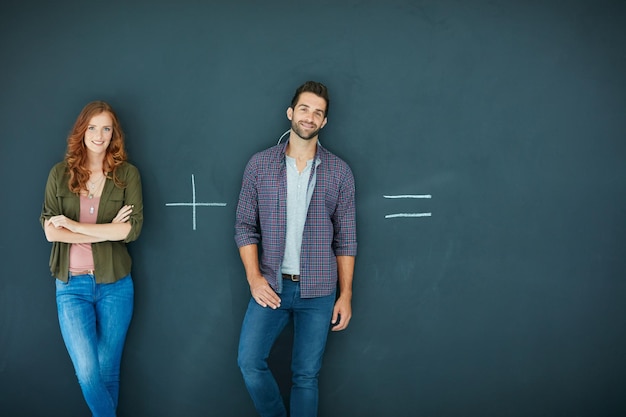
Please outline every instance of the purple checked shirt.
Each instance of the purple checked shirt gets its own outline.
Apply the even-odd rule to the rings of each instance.
[[[300,259],[301,298],[311,298],[329,295],[337,288],[337,265],[336,256],[356,256],[357,251],[354,177],[348,165],[342,160],[324,148],[318,143],[315,160],[309,181],[316,175],[316,182],[309,206],[303,232]],[[253,155],[245,169],[236,213],[235,238],[238,247],[254,244],[260,245],[260,271],[277,293],[282,293],[282,282],[281,265],[285,250],[287,206],[287,180],[284,143],[270,148]]]

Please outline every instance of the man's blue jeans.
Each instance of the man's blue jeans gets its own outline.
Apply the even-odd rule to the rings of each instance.
[[[268,367],[267,359],[274,343],[291,318],[294,322],[294,336],[292,354],[292,382],[290,408],[290,417],[316,416],[318,405],[318,377],[326,344],[336,294],[323,297],[306,299],[300,297],[300,284],[285,279],[279,308],[275,310],[258,305],[251,297],[242,326],[239,345],[238,364],[244,377],[244,381],[258,413],[263,417],[286,417],[287,413],[276,381]]]
[[[122,353],[127,331],[132,317],[134,288],[131,275],[110,284],[96,284],[94,275],[79,275],[70,277],[68,284],[56,279],[56,296],[59,321],[62,335],[85,399],[94,417],[114,417],[118,401],[120,365]]]

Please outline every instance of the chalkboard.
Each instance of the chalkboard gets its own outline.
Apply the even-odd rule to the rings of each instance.
[[[114,106],[126,133],[129,158],[142,172],[146,220],[141,237],[130,245],[136,291],[136,308],[123,357],[119,416],[251,416],[255,414],[235,361],[238,336],[249,293],[234,241],[234,213],[244,166],[253,153],[273,145],[289,126],[285,113],[295,88],[309,78],[327,84],[332,98],[328,123],[319,136],[323,145],[350,163],[356,179],[359,252],[354,280],[353,319],[348,330],[330,336],[320,380],[320,416],[614,416],[626,414],[626,280],[626,4],[622,1],[458,1],[452,0],[324,1],[109,1],[5,2],[0,5],[0,127],[0,173],[5,190],[0,207],[3,276],[0,280],[0,414],[10,416],[83,416],[88,414],[58,327],[53,284],[47,266],[50,247],[38,222],[47,172],[65,153],[65,138],[83,105],[99,98]],[[271,360],[283,391],[288,397],[290,340],[289,330],[278,341]]]

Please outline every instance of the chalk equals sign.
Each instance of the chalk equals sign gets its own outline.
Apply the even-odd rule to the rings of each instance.
[[[433,213],[429,212],[418,212],[414,213],[397,213],[384,215],[386,219],[397,218],[410,218],[431,217]],[[422,195],[384,195],[383,197],[386,199],[430,199],[433,197],[429,194],[424,194]]]

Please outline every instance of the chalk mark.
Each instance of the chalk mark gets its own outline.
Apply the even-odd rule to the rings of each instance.
[[[432,196],[428,194],[423,194],[425,195],[384,195],[383,197],[387,199],[411,199],[409,198],[417,199],[421,198],[428,199],[432,198]]]
[[[385,215],[385,219],[400,218],[412,218],[431,217],[433,213],[429,212],[423,212],[421,213],[397,213]],[[403,195],[382,195],[386,199],[431,199],[433,195],[427,194],[407,194]]]
[[[283,133],[278,140],[277,145],[281,143],[282,139],[289,133],[291,129],[289,129]]]
[[[194,174],[191,175],[192,193],[192,202],[182,202],[166,203],[165,205],[169,207],[180,206],[192,206],[192,230],[196,231],[197,206],[206,207],[224,207],[228,204],[224,203],[200,203],[196,202],[196,193],[195,178]]]
[[[425,217],[431,217],[433,213],[427,212],[423,213],[400,213],[385,215],[385,218],[406,218]]]

